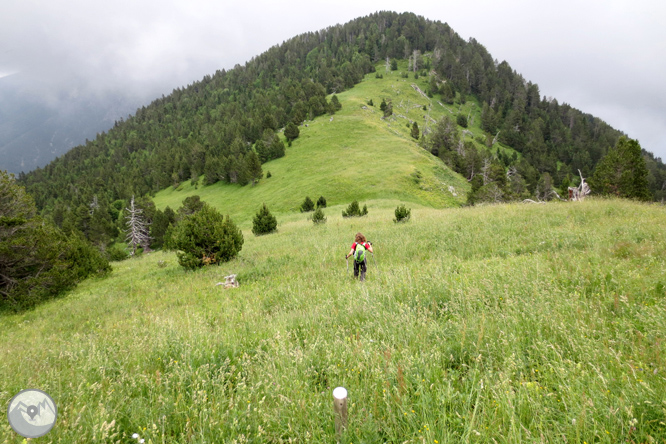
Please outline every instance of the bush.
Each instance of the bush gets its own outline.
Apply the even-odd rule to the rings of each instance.
[[[326,199],[322,196],[320,196],[316,204],[317,208],[326,208],[327,204],[327,203]]]
[[[0,170],[0,307],[12,310],[22,310],[34,306],[71,288],[90,275],[108,272],[112,269],[102,254],[81,236],[74,233],[69,236],[47,221],[38,216],[34,202],[21,186],[17,185],[12,175]]]
[[[266,178],[268,178],[272,177],[272,175],[270,171],[267,171]]]
[[[288,142],[290,143],[294,140],[299,137],[300,133],[300,131],[296,125],[292,122],[289,122],[286,127],[284,133],[285,136]]]
[[[353,217],[359,217],[364,216],[368,214],[367,206],[365,204],[361,210],[357,201],[354,201],[347,207],[346,211],[341,212],[344,218]]]
[[[127,259],[129,256],[128,252],[125,248],[118,245],[114,245],[106,249],[106,255],[109,261],[121,261]]]
[[[399,222],[408,222],[411,216],[411,210],[406,208],[405,205],[400,205],[396,208],[395,213],[395,217],[394,222],[398,223]]]
[[[185,218],[173,230],[169,243],[177,252],[179,264],[187,269],[195,269],[205,265],[218,264],[232,260],[241,251],[244,240],[241,232],[229,217],[225,217],[206,203],[201,210]]]
[[[323,210],[319,206],[314,212],[312,216],[312,222],[315,224],[326,223],[327,219],[324,215]]]
[[[262,207],[259,211],[255,216],[253,220],[253,225],[252,232],[257,236],[265,234],[268,234],[277,230],[277,221],[275,217],[271,214],[267,207],[265,202]]]
[[[315,205],[313,201],[308,197],[307,195],[304,201],[300,207],[300,211],[303,212],[307,212],[314,211],[315,207]]]
[[[458,114],[456,120],[458,125],[464,127],[462,128],[467,128],[468,124],[468,122],[467,117],[463,114]]]

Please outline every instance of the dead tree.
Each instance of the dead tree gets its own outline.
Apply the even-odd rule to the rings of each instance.
[[[569,196],[569,200],[576,201],[582,201],[589,193],[590,195],[591,190],[589,186],[585,181],[580,170],[578,170],[581,178],[581,184],[577,187],[568,187]]]
[[[219,282],[214,286],[223,286],[225,289],[230,288],[237,288],[239,287],[239,283],[236,279],[236,274],[231,274],[233,275],[225,276],[225,281],[223,282]]]
[[[142,214],[143,210],[135,206],[133,195],[132,197],[129,208],[125,208],[128,214],[126,217],[127,221],[127,231],[126,240],[132,248],[132,251],[131,255],[134,255],[138,246],[143,247],[144,251],[149,249],[150,239],[148,225],[143,218]]]
[[[484,164],[482,168],[483,180],[483,185],[486,185],[490,180],[490,175],[489,175],[492,164],[491,160],[489,158],[485,158],[484,160]]]
[[[497,144],[498,137],[500,132],[499,130],[495,136],[492,141],[492,145],[490,146],[493,146],[496,142]]]

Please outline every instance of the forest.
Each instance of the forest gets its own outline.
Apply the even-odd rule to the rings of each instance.
[[[505,61],[498,63],[476,39],[464,40],[446,24],[408,13],[379,12],[341,25],[299,35],[232,69],[221,70],[138,109],[134,115],[40,169],[19,176],[19,181],[34,198],[38,209],[67,232],[77,229],[97,245],[110,243],[118,234],[118,216],[132,196],[147,198],[161,189],[188,181],[197,182],[203,174],[205,186],[220,181],[244,185],[253,183],[264,174],[260,164],[285,155],[285,146],[298,136],[298,126],[324,113],[335,113],[340,105],[335,94],[353,87],[380,63],[407,60],[412,71],[430,76],[429,96],[436,96],[447,103],[472,97],[482,104],[482,125],[490,147],[495,140],[513,148],[521,156],[507,157],[498,152],[478,153],[456,136],[459,122],[441,121],[433,132],[422,139],[421,144],[474,184],[469,203],[489,198],[483,189],[489,177],[506,189],[501,194],[491,193],[495,199],[508,200],[531,196],[548,199],[549,190],[577,184],[580,175],[591,178],[600,160],[617,144],[623,134],[597,118],[551,98],[542,97],[537,84],[527,81]],[[642,193],[642,200],[663,200],[666,181],[666,168],[660,159],[642,149],[648,194]],[[506,188],[510,177],[513,189]]]

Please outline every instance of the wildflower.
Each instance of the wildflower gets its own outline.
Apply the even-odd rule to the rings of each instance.
[[[146,439],[140,439],[139,442],[140,444],[144,444],[145,440]]]
[[[137,439],[139,438],[139,434],[138,433],[134,433],[132,436],[133,439]]]

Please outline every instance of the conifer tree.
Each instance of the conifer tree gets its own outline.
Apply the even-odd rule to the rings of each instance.
[[[318,207],[314,212],[311,219],[314,224],[317,224],[326,223],[327,219],[324,215],[323,211],[321,207]]]
[[[286,139],[290,142],[294,140],[299,137],[300,131],[296,125],[292,122],[290,121],[287,125],[284,132]]]
[[[641,148],[638,142],[623,136],[618,141],[615,147],[610,149],[606,155],[601,159],[594,172],[591,188],[599,193],[646,201],[651,199],[648,183],[648,173],[645,160],[642,155]]]
[[[300,210],[302,212],[309,212],[314,210],[315,209],[315,205],[313,201],[308,197],[307,195],[304,201],[301,205]]]
[[[253,225],[252,232],[257,236],[271,233],[277,230],[277,221],[275,217],[271,214],[265,203],[264,203],[259,211],[253,219]]]
[[[342,106],[338,99],[337,95],[334,94],[331,98],[331,104],[334,111],[338,111],[342,109]]]
[[[414,122],[411,129],[411,137],[412,137],[417,140],[419,139],[420,135],[420,134],[417,122]]]
[[[38,216],[34,202],[24,189],[16,184],[13,177],[4,171],[0,171],[0,306],[16,310],[28,308],[71,287],[91,274],[108,272],[110,268],[108,261],[77,232],[67,235],[50,223]]]
[[[169,246],[177,250],[179,264],[187,269],[195,269],[206,265],[219,264],[233,259],[240,251],[244,242],[242,233],[229,217],[225,217],[216,210],[205,203],[200,210],[179,223],[173,230]]]
[[[259,159],[257,155],[254,151],[250,151],[248,155],[245,158],[245,162],[246,164],[245,169],[247,173],[249,181],[255,184],[263,177],[263,171]]]

